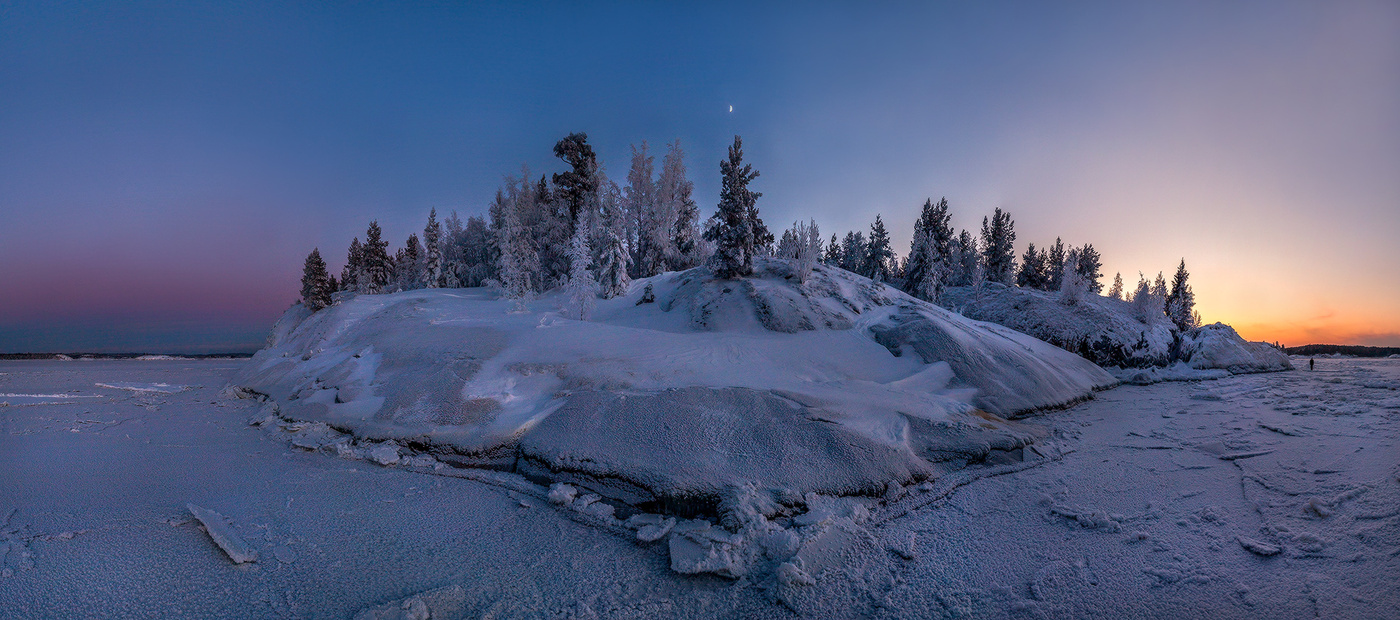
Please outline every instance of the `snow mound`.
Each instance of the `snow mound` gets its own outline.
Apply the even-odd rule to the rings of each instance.
[[[1057,293],[985,282],[980,291],[970,287],[948,288],[940,302],[968,317],[998,324],[1039,338],[1108,368],[1121,380],[1132,383],[1210,379],[1224,376],[1216,370],[1235,374],[1293,369],[1285,353],[1267,344],[1246,341],[1227,325],[1217,323],[1182,333],[1163,315],[1142,320],[1130,302],[1086,293],[1077,303],[1065,303]]]
[[[1130,303],[1087,293],[1075,304],[1065,304],[1057,293],[988,282],[979,291],[971,287],[952,287],[946,290],[940,300],[942,304],[971,318],[994,323],[1031,335],[1079,355],[1102,366],[1133,368],[1168,366],[1173,361],[1174,327],[1165,315],[1146,323],[1138,319]]]
[[[1266,343],[1246,341],[1231,327],[1222,323],[1216,323],[1194,329],[1183,338],[1180,358],[1193,369],[1223,369],[1235,374],[1292,370],[1293,366],[1287,354],[1282,350]]]
[[[569,482],[618,505],[688,515],[733,513],[735,489],[750,488],[763,514],[779,514],[806,494],[875,494],[1000,454],[1014,454],[1037,438],[1038,430],[1006,419],[1076,402],[1118,381],[1084,359],[1020,333],[961,317],[859,276],[820,266],[801,284],[788,260],[760,260],[753,278],[720,280],[703,268],[636,281],[628,295],[599,302],[591,321],[569,320],[556,311],[563,299],[547,294],[518,311],[515,303],[482,289],[447,289],[346,297],[314,315],[294,306],[275,327],[269,342],[234,379],[234,385],[268,396],[283,419],[322,423],[365,439],[435,451],[453,463],[507,469],[541,482]]]

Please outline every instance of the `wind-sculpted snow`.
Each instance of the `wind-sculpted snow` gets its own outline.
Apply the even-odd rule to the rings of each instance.
[[[1165,380],[1194,380],[1219,378],[1218,370],[1235,374],[1287,370],[1293,368],[1284,352],[1266,344],[1246,341],[1224,324],[1206,325],[1182,334],[1162,312],[1143,321],[1129,302],[1096,295],[1084,295],[1075,303],[1066,303],[1058,293],[987,283],[978,290],[971,287],[952,287],[944,292],[940,303],[968,317],[1001,325],[1033,336],[1075,353],[1106,368],[1114,368],[1114,374],[1124,381],[1141,384]]]
[[[270,397],[269,409],[283,420],[328,424],[323,442],[330,453],[354,452],[332,428],[361,440],[394,442],[364,449],[366,459],[397,464],[402,445],[433,451],[442,461],[517,472],[538,483],[571,483],[620,509],[619,519],[639,510],[730,519],[737,509],[766,519],[805,509],[807,495],[879,495],[892,486],[914,484],[998,454],[1015,460],[1041,433],[1005,419],[1080,401],[1118,381],[1091,362],[1023,334],[964,318],[847,272],[818,267],[799,285],[787,260],[760,260],[754,278],[721,281],[702,268],[634,282],[630,295],[600,301],[590,322],[564,319],[556,295],[531,301],[525,311],[485,290],[431,290],[348,297],[314,315],[292,308],[275,329],[269,346],[252,359],[233,384]],[[747,489],[744,502],[734,503],[735,489]],[[314,436],[297,439],[318,450]]]

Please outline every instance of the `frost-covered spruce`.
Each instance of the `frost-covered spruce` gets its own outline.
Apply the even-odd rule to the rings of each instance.
[[[1084,280],[1088,291],[1097,294],[1104,290],[1099,280],[1103,274],[1099,271],[1102,266],[1100,256],[1091,244],[1086,244],[1078,250],[1075,270]]]
[[[928,286],[928,275],[934,264],[941,262],[944,269],[952,263],[951,258],[953,245],[956,241],[950,223],[950,215],[946,197],[935,204],[931,199],[927,199],[920,216],[915,222],[914,233],[904,275],[904,290],[918,297],[915,291]],[[946,280],[947,273],[935,273],[933,279],[941,283]],[[927,243],[931,244],[930,252],[923,251],[920,244]]]
[[[621,199],[615,183],[605,180],[595,198],[600,221],[598,229],[594,234],[594,244],[597,253],[594,260],[596,268],[595,276],[602,296],[609,299],[625,293],[631,281],[628,272],[630,257],[623,240],[624,229]]]
[[[888,232],[883,222],[881,215],[877,215],[871,226],[869,239],[866,252],[867,276],[878,282],[888,282],[893,280],[894,270],[894,257]]]
[[[385,288],[390,284],[393,273],[393,266],[387,250],[389,244],[382,239],[382,231],[376,220],[371,222],[367,230],[366,239],[362,247],[362,257],[363,277],[359,282],[360,291],[371,294],[384,292]]]
[[[1123,297],[1123,284],[1121,276],[1121,272],[1116,272],[1113,283],[1108,293],[1108,297],[1121,300]]]
[[[734,143],[728,148],[728,159],[721,161],[722,185],[718,210],[709,222],[704,238],[716,244],[715,254],[710,258],[716,276],[729,279],[751,275],[753,271],[753,259],[759,249],[772,243],[773,237],[759,217],[756,202],[762,193],[751,191],[747,185],[760,174],[749,165],[742,162],[742,139],[736,135]]]
[[[658,181],[658,197],[665,204],[670,238],[666,246],[666,262],[670,270],[682,270],[697,266],[700,262],[700,236],[697,205],[692,198],[693,184],[687,179],[680,142],[675,140],[664,159],[662,172]]]
[[[957,268],[956,286],[973,286],[979,279],[977,275],[982,263],[980,254],[976,239],[968,230],[962,230],[955,245],[955,258],[952,262]]]
[[[434,207],[430,212],[428,220],[424,230],[423,239],[425,248],[426,288],[440,288],[443,284],[443,279],[444,260],[442,244],[442,229],[436,218],[436,211]]]
[[[589,269],[590,253],[587,240],[589,236],[587,226],[577,227],[570,243],[568,254],[570,261],[570,271],[566,289],[567,306],[565,310],[569,318],[584,321],[589,319],[596,305],[598,286]]]
[[[317,247],[306,257],[302,281],[301,293],[303,304],[314,312],[330,305],[332,301],[333,286],[325,264]]]
[[[1022,258],[1015,285],[1025,288],[1043,289],[1048,279],[1046,260],[1046,254],[1044,250],[1037,250],[1034,243],[1030,243]]]
[[[1089,284],[1082,274],[1077,270],[1078,260],[1078,250],[1070,250],[1062,270],[1060,294],[1060,301],[1068,305],[1073,305],[1080,302],[1089,289]]]
[[[501,224],[496,233],[500,256],[498,265],[499,285],[505,298],[517,301],[517,308],[522,307],[521,303],[533,293],[532,280],[538,269],[538,257],[531,247],[528,233],[520,219],[519,208],[525,199],[522,194],[530,190],[528,179],[518,184],[514,182],[509,183],[507,195],[497,194],[498,205],[501,215]]]
[[[1048,281],[1045,284],[1044,290],[1051,291],[1058,291],[1062,282],[1063,269],[1066,261],[1066,250],[1061,238],[1057,237],[1054,245],[1049,248],[1046,255],[1046,270],[1049,275]]]
[[[360,290],[359,286],[363,273],[363,247],[358,238],[354,237],[350,245],[347,254],[347,259],[342,271],[340,282],[340,290],[356,292]]]
[[[1200,326],[1199,315],[1195,313],[1194,307],[1195,303],[1193,291],[1187,281],[1189,276],[1185,266],[1183,258],[1173,279],[1170,292],[1166,297],[1165,312],[1179,330],[1185,332]]]
[[[1016,237],[1014,230],[1014,222],[1009,214],[998,207],[990,219],[984,217],[981,232],[983,261],[987,280],[1011,286],[1014,280],[1015,268],[1014,244]]]

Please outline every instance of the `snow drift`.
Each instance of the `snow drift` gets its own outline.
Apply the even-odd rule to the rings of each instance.
[[[446,289],[351,297],[313,315],[298,305],[280,319],[267,346],[234,378],[235,385],[269,396],[282,418],[323,423],[363,438],[418,445],[460,464],[508,469],[539,481],[577,484],[621,506],[683,514],[724,514],[736,488],[766,498],[764,511],[774,513],[812,493],[847,495],[881,493],[889,485],[919,481],[988,457],[994,450],[1013,455],[1037,438],[1036,430],[1008,419],[1076,402],[1117,381],[1086,360],[1023,334],[965,318],[845,271],[818,266],[804,284],[798,282],[790,261],[760,259],[754,277],[721,281],[702,268],[635,281],[627,295],[600,301],[591,321],[570,320],[555,311],[562,299],[550,294],[513,313],[514,303],[484,289]]]
[[[1065,303],[1058,293],[987,283],[979,290],[969,287],[954,287],[946,290],[939,302],[968,317],[1001,325],[1031,335],[1075,353],[1102,366],[1119,368],[1116,374],[1124,380],[1139,383],[1167,380],[1220,378],[1222,370],[1234,374],[1288,370],[1293,367],[1284,352],[1267,344],[1246,341],[1227,325],[1216,323],[1181,333],[1163,313],[1144,318],[1139,316],[1130,302],[1086,293],[1075,303]]]

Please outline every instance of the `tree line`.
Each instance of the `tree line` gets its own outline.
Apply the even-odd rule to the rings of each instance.
[[[915,222],[910,251],[903,258],[896,256],[882,215],[877,215],[868,232],[854,230],[823,243],[815,221],[798,222],[775,238],[758,214],[758,193],[747,187],[760,173],[743,161],[742,140],[737,135],[720,165],[721,193],[717,211],[702,227],[679,140],[668,144],[659,175],[647,142],[634,147],[624,187],[609,179],[584,133],[572,133],[556,143],[552,152],[568,166],[564,172],[534,177],[527,167],[504,179],[484,217],[470,216],[465,222],[454,212],[440,223],[433,208],[420,237],[415,231],[392,256],[377,221],[371,221],[363,240],[353,238],[339,279],[329,274],[317,248],[305,259],[302,300],[313,311],[330,305],[336,291],[373,294],[415,289],[493,286],[518,303],[550,289],[565,288],[570,313],[586,319],[597,297],[609,298],[624,294],[631,280],[708,264],[720,278],[751,275],[755,256],[773,256],[795,260],[803,281],[817,261],[893,285],[918,298],[937,303],[945,287],[996,284],[1056,292],[1068,304],[1103,291],[1100,253],[1090,244],[1067,246],[1059,239],[1044,248],[1030,243],[1018,260],[1014,250],[1016,234],[1012,215],[999,207],[982,221],[979,235],[964,229],[954,235],[948,199],[927,200]],[[1121,274],[1116,274],[1107,296],[1130,302],[1143,321],[1163,313],[1184,331],[1200,324],[1183,258],[1169,288],[1161,272],[1152,284],[1141,274],[1135,291],[1124,291]]]

